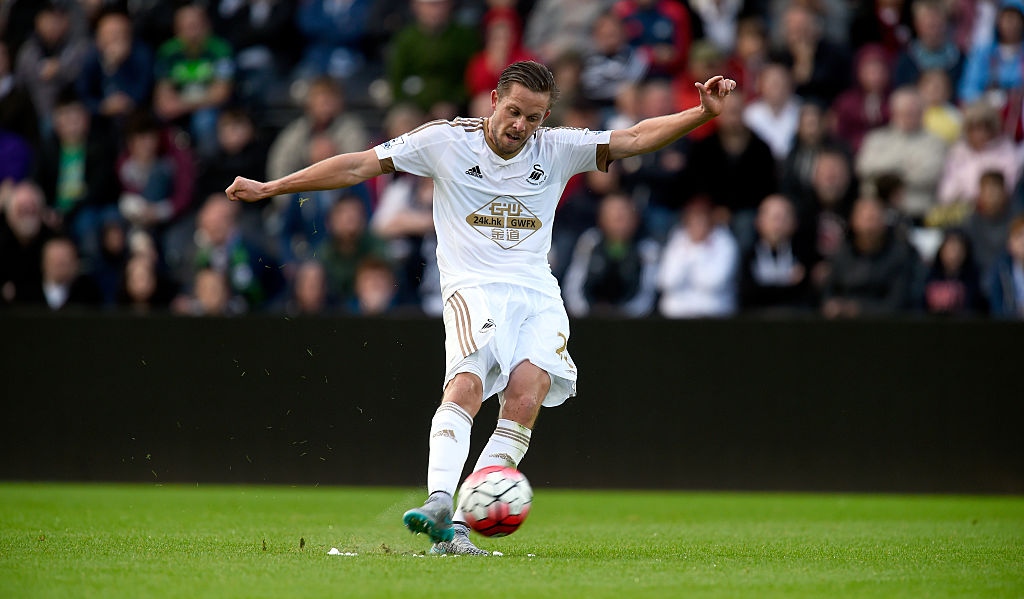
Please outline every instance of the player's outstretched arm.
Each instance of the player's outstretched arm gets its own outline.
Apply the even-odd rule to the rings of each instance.
[[[658,150],[672,143],[696,128],[712,119],[720,113],[729,94],[736,86],[736,82],[721,76],[716,76],[703,83],[695,82],[700,94],[701,105],[678,113],[646,119],[627,129],[612,131],[609,147],[610,158],[614,160]]]
[[[230,200],[253,202],[277,195],[333,189],[352,186],[382,174],[382,168],[374,149],[364,151],[337,155],[323,160],[301,170],[276,180],[264,182],[239,177],[224,191]]]

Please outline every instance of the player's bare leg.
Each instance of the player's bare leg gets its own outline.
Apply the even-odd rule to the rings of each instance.
[[[528,361],[522,361],[513,370],[504,393],[504,403],[499,414],[499,418],[510,420],[526,428],[532,429],[539,413],[540,408],[550,388],[551,382],[550,374]]]
[[[482,383],[474,373],[458,373],[446,386],[442,402],[432,419],[429,442],[430,452],[428,462],[428,488],[430,495],[423,506],[409,510],[403,515],[403,523],[411,532],[428,534],[434,543],[451,542],[457,531],[452,527],[453,497],[468,455],[472,420],[478,411],[482,402]]]
[[[547,372],[527,360],[517,365],[510,375],[509,382],[503,394],[504,400],[499,413],[499,419],[495,430],[472,470],[476,471],[487,466],[498,465],[516,468],[528,449],[532,429],[543,401],[550,387],[551,379]],[[487,555],[486,551],[476,548],[468,536],[468,529],[460,512],[456,512],[454,519],[455,537],[451,542],[437,543],[432,550],[436,553],[454,553],[478,555]]]

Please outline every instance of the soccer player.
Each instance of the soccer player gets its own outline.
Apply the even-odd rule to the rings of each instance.
[[[435,179],[433,210],[444,310],[446,364],[442,401],[430,424],[427,480],[429,495],[425,505],[407,511],[402,521],[411,531],[430,535],[434,553],[487,555],[473,545],[459,513],[453,514],[453,497],[468,455],[471,426],[483,400],[497,393],[500,406],[498,423],[473,470],[493,465],[517,467],[527,451],[540,406],[557,406],[576,393],[577,368],[568,351],[569,325],[558,285],[547,263],[556,206],[569,177],[587,170],[606,169],[611,161],[660,149],[718,115],[736,83],[719,75],[696,85],[701,105],[678,113],[646,119],[628,129],[611,131],[541,127],[559,93],[548,67],[525,60],[506,67],[491,95],[491,117],[432,121],[369,150],[333,156],[275,181],[260,182],[238,177],[225,193],[233,200],[257,201],[271,196],[346,187],[395,170]]]

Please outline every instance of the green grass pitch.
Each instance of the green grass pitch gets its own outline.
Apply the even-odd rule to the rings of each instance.
[[[423,499],[421,492],[403,489],[26,484],[0,483],[0,597],[270,597],[533,597],[639,598],[644,597],[1024,597],[1024,497],[981,497],[566,491],[538,490],[530,518],[519,532],[503,539],[478,539],[482,547],[503,552],[503,557],[417,557],[429,544],[401,529],[401,512]],[[331,546],[358,556],[327,556]]]

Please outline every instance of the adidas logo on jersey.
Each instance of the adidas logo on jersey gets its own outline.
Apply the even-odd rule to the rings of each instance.
[[[484,178],[483,177],[480,167],[478,165],[473,166],[464,173],[466,174],[480,179]]]

